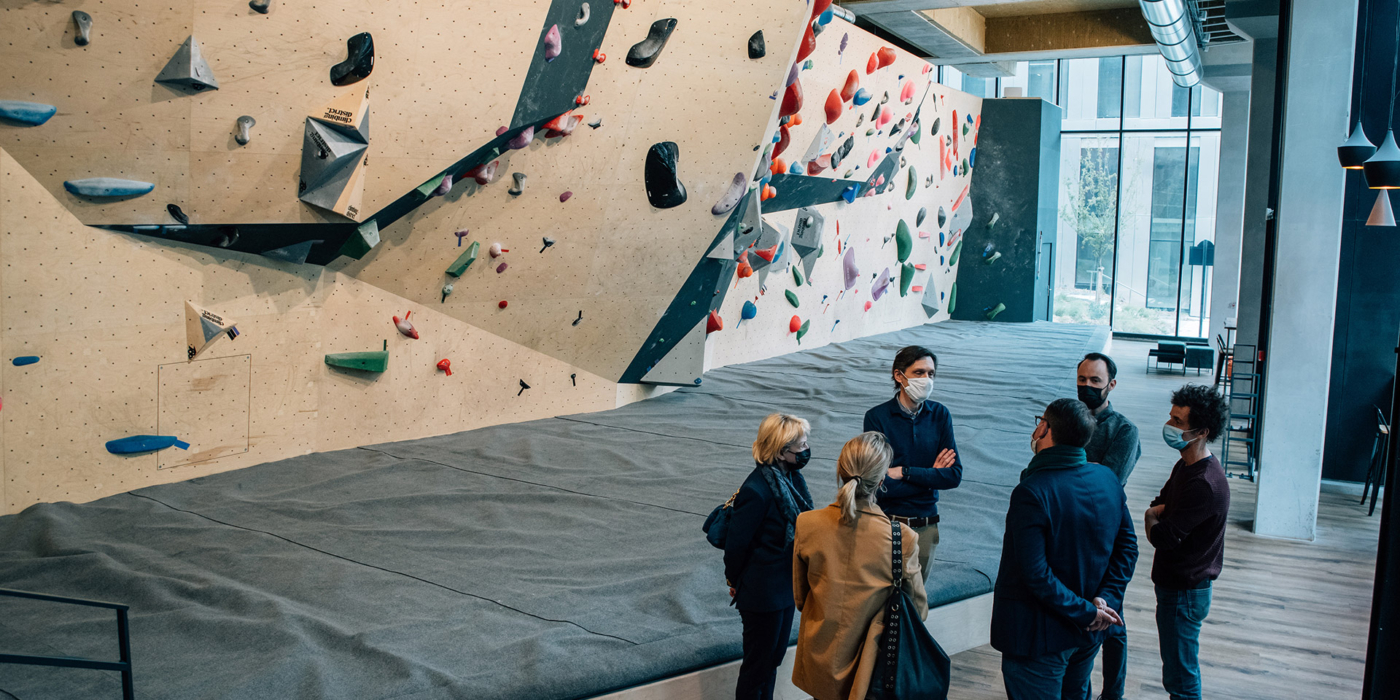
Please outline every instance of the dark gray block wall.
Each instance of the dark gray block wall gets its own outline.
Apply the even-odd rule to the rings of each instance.
[[[993,319],[1002,322],[1023,322],[1052,319],[1053,285],[1058,200],[1060,107],[1040,99],[1014,98],[985,100],[970,197],[975,204],[973,221],[965,232],[958,273],[958,300],[953,319],[985,320],[987,312],[1002,303],[1006,307]],[[989,242],[1001,256],[993,263],[984,262],[984,249]]]

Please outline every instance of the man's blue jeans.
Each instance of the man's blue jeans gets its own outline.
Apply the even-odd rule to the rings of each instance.
[[[1009,700],[1090,700],[1092,693],[1091,677],[1094,660],[1098,654],[1099,644],[1035,657],[1015,657],[1002,654],[1002,669],[1004,684]]]
[[[1126,625],[1120,626],[1115,625],[1108,628],[1102,647],[1103,669],[1103,685],[1101,696],[1104,700],[1122,700],[1125,692],[1127,658]]]
[[[1156,618],[1160,643],[1160,653],[1163,664],[1163,685],[1172,700],[1201,700],[1202,694],[1199,661],[1199,634],[1210,607],[1212,590],[1208,585],[1204,589],[1178,590],[1156,586],[1157,605]]]

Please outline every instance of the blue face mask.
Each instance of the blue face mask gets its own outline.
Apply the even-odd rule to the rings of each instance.
[[[1163,439],[1170,448],[1177,450],[1182,450],[1188,447],[1194,439],[1186,439],[1184,436],[1185,431],[1170,425],[1164,425],[1162,432]]]

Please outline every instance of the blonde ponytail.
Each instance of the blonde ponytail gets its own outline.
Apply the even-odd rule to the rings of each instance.
[[[856,509],[860,500],[871,501],[874,494],[884,480],[892,458],[892,450],[883,434],[873,431],[863,433],[847,442],[843,447],[837,461],[837,473],[841,483],[838,493],[837,504],[841,512],[841,524],[852,525],[858,516]]]

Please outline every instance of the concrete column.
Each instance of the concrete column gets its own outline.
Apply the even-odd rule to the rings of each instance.
[[[1219,164],[1214,267],[1212,273],[1209,339],[1226,336],[1224,328],[1228,319],[1237,318],[1246,175],[1249,128],[1249,91],[1230,91],[1223,93],[1223,100]]]
[[[1321,474],[1340,251],[1345,175],[1336,162],[1336,147],[1346,135],[1358,0],[1295,0],[1292,5],[1287,72],[1288,92],[1284,100],[1283,159],[1280,165],[1274,272],[1265,384],[1260,467],[1254,526],[1257,534],[1308,541],[1314,538]]]
[[[1268,207],[1270,170],[1272,159],[1276,70],[1278,44],[1276,38],[1255,37],[1249,103],[1246,169],[1240,255],[1241,266],[1238,275],[1237,344],[1258,346],[1266,243],[1266,211]]]

